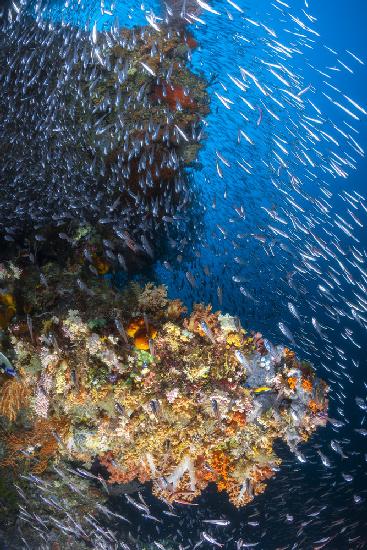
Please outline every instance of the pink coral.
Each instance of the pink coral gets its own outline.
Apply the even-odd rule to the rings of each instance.
[[[173,389],[167,392],[166,395],[167,399],[169,403],[173,403],[177,398],[179,394],[179,389],[177,388],[173,388]]]
[[[43,418],[47,418],[48,414],[49,404],[49,393],[51,389],[52,385],[52,378],[45,373],[42,373],[41,377],[37,385],[35,400],[35,411],[37,415]]]

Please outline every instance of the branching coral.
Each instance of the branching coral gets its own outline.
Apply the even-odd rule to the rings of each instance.
[[[46,470],[50,462],[57,454],[59,447],[59,441],[66,438],[69,428],[68,420],[55,418],[50,421],[43,419],[36,420],[31,429],[29,429],[8,434],[5,438],[5,444],[8,452],[7,456],[0,464],[3,465],[11,465],[15,467],[25,459],[31,462],[32,466],[31,468],[34,473],[41,473]]]
[[[0,415],[7,417],[10,422],[14,422],[20,409],[27,407],[29,395],[29,393],[24,381],[14,378],[5,382],[1,388],[0,399]]]
[[[167,288],[163,285],[159,286],[155,286],[151,283],[147,283],[139,297],[138,302],[139,310],[148,313],[154,317],[158,314],[162,314],[162,312],[166,307],[168,303],[167,296]]]
[[[204,304],[195,304],[192,312],[189,318],[184,320],[184,326],[190,331],[201,336],[206,336],[206,333],[203,327],[202,323],[205,323],[213,335],[220,331],[220,327],[218,319],[220,312],[212,313],[212,305],[205,306]]]
[[[150,479],[150,475],[149,468],[142,462],[138,465],[131,463],[120,465],[117,464],[115,459],[113,453],[109,451],[103,455],[99,456],[100,465],[106,468],[109,476],[108,480],[110,484],[118,483],[128,483],[136,478],[143,483]]]
[[[172,300],[169,300],[167,307],[166,314],[167,318],[172,321],[177,321],[181,316],[187,312],[187,309],[180,300],[176,299]]]

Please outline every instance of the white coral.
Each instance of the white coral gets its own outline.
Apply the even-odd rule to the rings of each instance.
[[[167,392],[166,393],[166,397],[169,403],[171,404],[176,400],[180,393],[178,388],[173,388],[173,389]]]
[[[40,358],[42,366],[44,370],[51,364],[54,364],[58,362],[59,358],[58,354],[56,352],[52,353],[50,353],[48,348],[46,347],[42,347],[40,354]]]
[[[35,398],[35,411],[37,416],[44,418],[48,418],[49,400],[49,393],[52,387],[52,378],[45,373],[42,373],[41,377],[37,385],[36,393]]]
[[[168,476],[167,479],[168,484],[172,484],[172,485],[175,490],[180,480],[187,471],[190,477],[190,487],[191,491],[195,491],[196,483],[196,478],[193,460],[189,456],[185,456],[179,464],[175,469],[173,473]]]
[[[98,353],[102,348],[102,342],[98,334],[94,333],[92,333],[88,339],[86,341],[86,348],[89,352],[90,354],[94,355]]]
[[[67,337],[69,337],[72,341],[79,337],[87,335],[90,332],[88,327],[82,320],[77,310],[68,310],[68,316],[63,322],[63,331]]]
[[[235,332],[237,332],[236,320],[235,317],[228,315],[230,314],[226,314],[224,315],[220,314],[218,318],[222,331],[226,333]]]

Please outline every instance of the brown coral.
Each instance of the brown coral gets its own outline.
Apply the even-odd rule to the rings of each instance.
[[[290,368],[294,366],[295,366],[296,360],[296,356],[294,351],[289,349],[290,348],[285,347],[283,352],[284,354],[286,365]]]
[[[206,336],[206,334],[202,327],[202,323],[205,323],[214,336],[216,334],[220,331],[220,325],[218,319],[220,312],[212,313],[212,306],[210,305],[205,306],[204,304],[195,304],[192,312],[189,318],[184,320],[184,325],[186,329],[201,336]]]
[[[104,275],[109,272],[110,268],[110,264],[102,258],[96,254],[92,254],[93,264],[95,268],[96,268],[99,275]]]
[[[324,410],[324,406],[312,399],[311,399],[308,404],[309,409],[313,412],[312,413],[316,414]]]
[[[54,458],[58,451],[59,445],[59,440],[65,439],[69,429],[69,423],[66,418],[55,418],[51,420],[45,419],[37,419],[31,429],[8,434],[5,438],[7,453],[4,460],[0,465],[11,465],[15,468],[19,461],[23,460],[26,455],[33,462],[32,469],[33,472],[39,474],[45,471],[49,464],[50,460]]]
[[[182,301],[178,299],[174,299],[176,300],[170,300],[167,307],[166,311],[166,315],[169,320],[173,321],[177,321],[183,314],[187,312],[187,308],[183,305]]]
[[[2,388],[0,396],[0,415],[6,416],[10,422],[14,422],[20,409],[26,407],[28,403],[29,393],[27,388],[23,381],[16,378],[14,378],[5,382]]]
[[[226,485],[226,491],[228,495],[230,501],[237,507],[245,506],[253,500],[253,496],[248,493],[238,482],[238,481],[232,478],[229,478]]]
[[[145,312],[150,315],[154,318],[157,314],[160,318],[162,315],[162,311],[166,307],[168,303],[167,294],[167,289],[165,285],[156,286],[152,283],[147,283],[138,298],[138,304],[140,312]]]
[[[208,481],[215,481],[217,485],[218,491],[225,491],[227,487],[227,483],[229,474],[229,463],[230,463],[228,455],[224,451],[220,450],[215,450],[209,458],[208,461],[210,468],[208,471],[207,477]]]
[[[143,464],[136,465],[134,462],[127,463],[122,467],[116,463],[114,455],[111,451],[109,451],[98,457],[100,465],[105,467],[108,473],[108,483],[111,484],[117,483],[118,484],[128,483],[137,478],[142,483],[144,483],[150,479],[148,468]]]
[[[264,340],[261,333],[252,331],[251,333],[252,335],[254,344],[256,351],[262,355],[266,355],[268,353],[266,349]]]
[[[244,412],[238,411],[233,411],[229,416],[227,422],[228,426],[226,431],[229,435],[237,433],[239,429],[240,429],[246,426],[246,415]]]
[[[195,40],[191,34],[188,34],[186,37],[186,43],[190,49],[196,49],[198,45],[197,41]]]

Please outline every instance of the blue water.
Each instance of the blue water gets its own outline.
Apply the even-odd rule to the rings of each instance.
[[[281,15],[270,0],[239,2],[246,13],[242,15],[223,0],[211,3],[222,15],[200,13],[205,24],[193,24],[190,29],[199,45],[192,55],[192,70],[203,75],[210,84],[211,111],[206,120],[206,137],[199,155],[200,169],[191,169],[192,184],[197,200],[197,235],[193,235],[194,253],[173,264],[172,273],[159,262],[153,267],[156,280],[167,285],[171,297],[180,297],[189,307],[194,302],[212,303],[214,308],[240,316],[244,326],[260,330],[275,342],[287,343],[277,327],[279,321],[285,322],[295,336],[298,354],[313,361],[319,372],[331,385],[331,415],[345,418],[351,423],[336,437],[349,439],[348,448],[355,453],[344,465],[333,455],[336,466],[327,473],[309,445],[305,452],[310,462],[301,466],[289,457],[289,466],[271,483],[268,491],[256,501],[265,518],[269,501],[282,492],[285,501],[279,504],[279,521],[274,520],[269,530],[272,538],[262,543],[262,548],[276,548],[275,539],[295,542],[297,538],[292,526],[286,527],[280,518],[285,512],[294,514],[299,522],[304,518],[303,495],[316,496],[328,508],[314,532],[322,538],[326,525],[348,513],[351,523],[359,521],[358,530],[363,528],[365,504],[354,505],[353,494],[360,494],[365,502],[367,491],[364,455],[367,450],[365,442],[352,431],[361,417],[354,403],[355,395],[366,395],[364,385],[367,362],[363,350],[364,332],[351,318],[345,319],[339,324],[332,322],[323,306],[328,300],[318,289],[319,279],[310,273],[294,275],[296,291],[288,286],[287,276],[299,262],[299,253],[306,239],[301,230],[294,228],[292,241],[277,236],[271,253],[252,234],[264,233],[270,243],[274,237],[267,227],[271,221],[263,208],[290,209],[285,197],[272,182],[272,178],[282,185],[286,178],[286,168],[278,172],[279,164],[274,163],[274,138],[287,138],[289,149],[288,170],[302,181],[304,192],[317,199],[324,198],[320,186],[332,191],[332,197],[327,199],[332,209],[327,217],[312,203],[293,193],[293,197],[304,211],[299,219],[311,216],[318,232],[328,244],[333,237],[328,236],[336,212],[345,217],[346,205],[339,195],[342,189],[357,189],[362,195],[366,193],[367,160],[353,152],[357,170],[350,170],[348,179],[336,177],[321,168],[300,163],[296,156],[299,137],[290,140],[291,121],[274,102],[271,109],[280,119],[275,119],[264,108],[262,92],[253,84],[246,93],[238,89],[227,75],[241,79],[240,67],[257,74],[258,80],[276,88],[283,86],[269,75],[259,60],[272,62],[266,42],[267,30],[244,20],[244,16],[275,30],[279,41],[288,44],[291,40],[287,30],[296,28],[289,18]],[[352,68],[354,75],[346,70],[333,73],[332,84],[360,104],[366,106],[367,65],[360,65],[345,52],[346,48],[363,59],[367,49],[366,28],[367,6],[364,0],[324,0],[310,2],[310,13],[317,18],[316,28],[321,37],[313,36],[312,49],[306,48],[287,65],[306,87],[311,83],[314,91],[304,96],[317,104],[326,119],[331,118],[338,127],[346,129],[346,119],[355,129],[347,129],[363,147],[367,142],[367,126],[365,121],[352,121],[323,95],[322,90],[339,99],[339,94],[322,83],[326,78],[311,67],[322,70],[336,64],[338,58]],[[159,4],[116,2],[114,16],[102,15],[99,2],[91,0],[77,11],[53,2],[43,16],[91,29],[95,21],[100,30],[108,29],[117,14],[121,26],[146,25],[146,15],[151,8],[157,16],[161,11]],[[310,322],[312,315],[329,328],[330,347],[340,346],[348,359],[341,369],[337,364],[340,359],[317,335]],[[330,454],[329,441],[336,436],[330,426],[312,439]],[[296,303],[305,322],[301,326],[290,314],[286,304],[289,300]],[[291,13],[303,18],[304,0],[290,0]],[[360,250],[367,249],[367,235],[364,228],[354,232]],[[328,159],[333,148],[329,140],[317,144],[318,151]],[[343,337],[344,326],[350,327],[361,348],[357,348]],[[223,177],[219,177],[217,170],[217,150],[230,164],[230,168],[219,162]],[[340,230],[337,235],[341,247],[348,248],[352,243]],[[337,291],[351,298],[353,289],[343,278],[343,287]],[[297,127],[301,119],[299,109],[288,108]],[[353,472],[354,481],[348,484],[340,477],[342,472]],[[337,538],[332,548],[347,548],[350,543]],[[188,270],[193,274],[197,285],[192,289],[185,274]],[[238,142],[238,131],[242,129],[254,144],[248,143],[244,137]],[[245,298],[238,289],[242,284],[254,299]],[[230,99],[229,110],[222,103],[216,93]],[[317,112],[307,103],[306,115],[313,118]],[[241,94],[255,107],[250,110],[241,99]],[[212,505],[223,507],[224,503],[213,496]],[[245,220],[234,209],[241,206],[245,210]],[[317,263],[326,273],[329,260]],[[242,277],[245,282],[236,284],[232,277]],[[300,489],[287,495],[288,490],[298,485]],[[338,56],[326,49],[325,45],[338,51]],[[233,20],[227,17],[225,7],[232,14]],[[237,161],[250,170],[247,174]],[[301,548],[312,548],[307,541]],[[218,286],[222,294],[222,301],[218,296]],[[252,505],[241,517],[253,510]],[[353,366],[352,357],[360,366]],[[309,154],[317,161],[314,151]]]
[[[215,24],[216,15],[204,16],[207,26],[196,26],[194,33],[201,47],[193,55],[193,69],[203,71],[208,81],[217,73],[222,84],[229,88],[227,94],[219,83],[211,87],[211,113],[208,117],[207,138],[199,158],[203,169],[194,173],[195,185],[207,210],[204,221],[205,235],[202,240],[208,245],[201,251],[202,257],[189,267],[199,280],[194,293],[194,300],[211,301],[215,306],[219,306],[215,284],[204,276],[202,266],[208,265],[215,281],[223,287],[223,309],[253,319],[262,330],[273,330],[268,321],[268,315],[274,315],[274,321],[284,319],[284,315],[288,315],[287,322],[292,323],[292,318],[284,310],[283,298],[286,257],[283,266],[279,266],[279,257],[272,258],[264,254],[260,245],[251,239],[236,240],[242,246],[234,251],[231,241],[238,234],[259,233],[259,229],[267,225],[261,206],[282,205],[279,197],[270,181],[269,171],[262,163],[269,151],[269,144],[273,133],[281,132],[282,125],[268,117],[258,129],[255,124],[259,112],[249,113],[242,109],[251,120],[247,125],[242,122],[237,110],[227,111],[213,92],[223,93],[238,105],[240,92],[231,82],[226,73],[239,77],[238,65],[254,70],[256,56],[262,57],[262,44],[257,44],[257,28],[245,25],[232,9],[235,21],[222,16],[220,26]],[[345,90],[358,102],[362,104],[364,99],[363,88],[367,81],[366,68],[354,63],[355,76],[345,72],[339,73],[332,84]],[[321,44],[330,42],[323,35],[323,30],[330,26],[331,3],[324,2],[315,14],[319,21],[321,38],[315,52],[310,51],[310,61],[320,67],[330,64],[332,56]],[[232,283],[232,275],[249,278],[250,290],[259,293],[260,305],[254,306],[239,293],[238,286]],[[355,34],[355,40],[348,41],[348,31],[340,30],[339,47],[341,51],[346,47],[357,53],[364,51],[363,33]],[[358,157],[358,171],[352,171],[346,186],[356,187],[363,194],[363,183],[367,169],[366,160]],[[310,82],[315,82],[315,73],[308,68],[301,57],[296,62],[296,71],[301,72],[305,86]],[[270,3],[265,0],[256,2],[256,9],[251,6],[249,17],[263,21]],[[231,169],[223,168],[223,181],[218,176],[216,170],[216,150],[230,161]],[[334,10],[334,18],[339,22],[349,20],[352,28],[360,10],[350,10],[348,5],[346,17]],[[240,157],[256,166],[256,174],[246,175],[236,162]],[[244,140],[238,145],[237,138],[238,128],[243,128],[255,142],[255,146],[248,145]],[[191,291],[181,268],[179,274],[182,278],[182,295],[187,302]],[[166,272],[162,277],[177,295],[177,273],[171,279]],[[330,111],[330,104],[316,93],[318,107],[324,112]],[[242,204],[246,212],[246,221],[241,221],[233,208]],[[321,174],[322,178],[334,189],[344,183]],[[361,133],[358,138],[362,146],[366,141],[366,125],[357,127]],[[253,96],[246,95],[256,105],[260,94],[255,92]],[[224,240],[217,225],[225,228],[229,233]],[[333,112],[334,120],[342,123],[343,115]],[[235,264],[235,256],[240,256],[246,265]],[[237,35],[250,39],[250,44],[243,42]],[[217,207],[212,209],[213,197],[217,196]],[[316,195],[319,179],[313,189]],[[224,2],[217,2],[219,11]],[[282,298],[277,299],[277,292],[282,293]],[[222,199],[226,189],[228,198]],[[274,22],[269,16],[269,27]],[[294,2],[301,6],[303,2]]]

